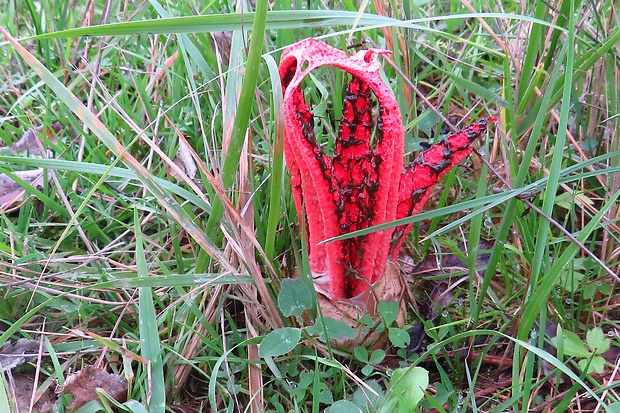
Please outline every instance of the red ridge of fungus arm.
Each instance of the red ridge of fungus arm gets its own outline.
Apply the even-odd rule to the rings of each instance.
[[[470,154],[473,150],[473,143],[486,132],[488,123],[497,121],[497,117],[489,117],[476,122],[457,132],[448,136],[418,156],[404,171],[400,181],[399,198],[397,213],[397,219],[415,215],[420,212],[425,203],[431,195],[433,187],[455,166]],[[397,257],[403,242],[410,230],[412,225],[406,225],[395,228],[392,237],[392,255]]]

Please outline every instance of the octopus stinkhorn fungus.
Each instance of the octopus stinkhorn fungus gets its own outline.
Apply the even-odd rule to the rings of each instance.
[[[391,90],[381,78],[377,56],[390,52],[376,49],[363,50],[352,56],[315,39],[305,39],[287,48],[282,55],[279,71],[284,92],[283,109],[285,120],[285,156],[291,179],[294,200],[301,222],[305,222],[308,244],[310,268],[317,291],[332,300],[360,301],[386,273],[389,262],[394,262],[411,226],[403,226],[329,243],[321,244],[326,239],[416,214],[428,199],[435,184],[453,167],[471,153],[473,142],[486,132],[488,122],[497,121],[494,117],[483,119],[448,137],[423,152],[410,165],[403,167],[404,145],[404,129],[398,104]],[[342,117],[332,156],[328,156],[316,140],[314,115],[304,99],[301,82],[312,71],[322,66],[334,66],[351,74],[352,78],[344,94]],[[378,102],[378,113],[373,117],[373,101]]]

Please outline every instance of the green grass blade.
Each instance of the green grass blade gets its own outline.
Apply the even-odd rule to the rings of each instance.
[[[18,156],[4,156],[0,155],[0,162],[5,162],[8,164],[21,165],[63,171],[70,171],[98,175],[103,175],[135,181],[140,181],[130,170],[124,168],[85,162],[72,161],[59,159],[51,159],[29,158]],[[169,191],[199,208],[209,213],[212,207],[200,197],[193,193],[166,179],[157,177],[153,177],[154,181],[167,191]]]
[[[537,112],[536,120],[533,127],[532,132],[525,150],[519,162],[522,165],[528,165],[532,162],[538,142],[540,138],[543,123],[552,107],[551,104],[553,87],[559,76],[561,65],[557,65],[555,70],[549,81],[548,88],[543,97],[541,105],[544,109]],[[497,233],[495,246],[489,258],[487,272],[494,275],[500,258],[503,253],[503,246],[513,225],[515,215],[521,207],[516,197],[509,201],[504,212],[502,220]],[[523,186],[529,173],[529,168],[519,168],[513,182],[513,187],[518,188]],[[560,53],[559,59],[563,57],[566,52],[567,45],[565,45]],[[479,303],[476,313],[480,311],[482,303]],[[489,288],[486,283],[482,288]],[[481,291],[484,295],[487,291]]]
[[[263,55],[269,69],[270,77],[272,88],[272,104],[273,114],[272,119],[275,125],[275,135],[272,146],[271,179],[269,197],[269,210],[266,235],[265,248],[265,255],[272,261],[275,257],[275,240],[278,226],[281,222],[281,218],[283,214],[281,210],[281,199],[284,171],[284,165],[283,144],[284,136],[282,106],[282,90],[277,65],[274,59],[269,55]]]
[[[543,199],[542,211],[548,216],[552,215],[560,179],[569,117],[570,104],[573,87],[572,75],[573,71],[574,55],[573,45],[575,36],[573,24],[569,24],[570,29],[567,41],[566,68],[564,87],[563,105],[561,106],[560,119],[556,141],[554,147],[551,166],[549,170],[549,176]],[[530,277],[530,290],[527,294],[528,298],[541,293],[538,289],[538,280],[546,260],[550,226],[550,222],[545,219],[540,219],[536,236],[536,244]],[[529,335],[532,324],[522,323],[519,328],[518,338],[525,340]],[[554,273],[546,272],[546,277],[555,277]],[[570,19],[574,24],[574,16],[571,12]],[[526,306],[528,312],[532,312],[532,307]]]
[[[268,4],[268,0],[257,0],[255,16],[253,20],[252,33],[245,71],[242,82],[240,94],[230,140],[224,162],[222,174],[222,180],[225,190],[230,188],[237,173],[241,153],[248,130],[254,98],[262,52]],[[208,235],[215,238],[224,209],[220,199],[214,199],[212,212],[208,219],[206,230]]]
[[[411,366],[415,366],[420,364],[424,360],[435,352],[437,347],[442,348],[449,344],[469,337],[484,336],[499,336],[507,340],[511,341],[518,346],[530,352],[544,360],[567,376],[577,384],[595,400],[605,407],[606,405],[596,392],[589,386],[572,370],[564,363],[548,352],[533,345],[526,341],[520,340],[498,331],[492,330],[477,330],[456,334],[438,343],[432,348],[421,354]]]
[[[606,54],[610,52],[615,47],[620,43],[620,30],[614,30],[604,41],[593,47],[589,48],[587,52],[574,61],[573,65],[574,69],[571,73],[566,72],[561,78],[558,83],[561,85],[565,82],[564,77],[568,75],[571,77],[573,82],[580,82],[593,66]],[[564,93],[564,89],[558,89],[552,98],[552,102],[555,104],[560,101]]]
[[[8,392],[7,394],[8,384],[4,375],[4,371],[0,369],[0,411],[9,413],[13,413],[13,409],[10,406]]]
[[[528,43],[521,69],[523,73],[534,73],[534,67],[544,45],[543,43],[544,35],[544,26],[535,24],[533,24],[531,28],[531,41]],[[519,102],[523,100],[530,81],[534,80],[527,76],[523,76],[519,82],[517,94]],[[548,7],[543,3],[536,3],[535,16],[540,19],[543,19],[545,14],[547,13]],[[555,53],[549,53],[552,55]]]
[[[166,391],[164,379],[162,351],[160,344],[159,332],[153,299],[153,291],[151,287],[139,287],[139,328],[141,355],[150,362],[146,367],[149,369],[145,386],[150,395],[149,406],[150,413],[164,413],[166,404]],[[134,214],[136,245],[135,253],[136,257],[137,273],[138,277],[145,279],[149,277],[146,260],[141,231],[139,225],[141,221],[138,215],[138,210],[134,209]]]
[[[89,36],[117,36],[142,34],[196,33],[203,32],[228,31],[246,30],[248,26],[254,24],[256,13],[241,13],[216,14],[201,16],[177,17],[132,22],[112,23],[103,25],[71,29],[39,35],[32,38],[37,40]],[[293,10],[289,11],[272,11],[267,14],[264,21],[266,28],[271,30],[312,27],[331,27],[352,24],[358,15],[357,12],[329,10]],[[385,26],[399,23],[401,21],[387,17],[368,14],[362,14],[359,20],[360,26]]]
[[[143,287],[147,288],[166,287],[193,287],[209,285],[220,285],[239,284],[246,283],[251,284],[254,280],[250,275],[242,274],[237,274],[233,275],[229,274],[203,274],[181,275],[176,274],[172,275],[150,276],[145,278],[132,276],[128,277],[121,277],[119,274],[116,279],[95,284],[90,288],[132,288]],[[109,275],[114,276],[114,274]]]

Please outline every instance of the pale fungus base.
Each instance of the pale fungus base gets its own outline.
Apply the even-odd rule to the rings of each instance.
[[[368,292],[349,299],[332,299],[317,290],[318,301],[322,315],[346,323],[354,329],[356,336],[353,340],[339,340],[337,344],[352,348],[359,345],[374,348],[384,347],[387,336],[387,330],[377,332],[377,327],[381,322],[377,308],[380,301],[397,301],[399,310],[396,322],[399,326],[404,326],[406,305],[404,292],[407,286],[399,265],[390,259],[387,263],[385,276],[373,284]],[[361,318],[368,314],[375,322],[374,328],[360,322]]]

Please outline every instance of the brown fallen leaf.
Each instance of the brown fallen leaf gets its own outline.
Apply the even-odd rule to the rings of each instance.
[[[40,347],[39,341],[23,339],[23,338],[13,342],[7,341],[0,349],[0,369],[5,371],[10,370],[22,364],[34,362],[37,360]]]
[[[5,211],[5,212],[14,204],[20,201],[23,197],[25,190],[22,186],[7,174],[0,174],[0,210]],[[43,186],[44,171],[41,167],[37,169],[28,171],[18,171],[14,172],[15,176],[36,188]]]
[[[31,363],[37,360],[39,353],[39,342],[35,340],[26,340],[25,338],[21,338],[15,342],[7,341],[0,349],[0,369],[5,371],[10,370],[25,363]]]
[[[128,384],[126,379],[118,375],[106,372],[105,370],[92,366],[86,366],[81,370],[67,378],[64,386],[62,390],[62,394],[69,394],[73,395],[73,399],[67,408],[72,409],[78,409],[93,400],[99,400],[97,393],[98,388],[120,403],[126,402],[127,398]]]
[[[212,32],[211,35],[214,41],[212,47],[217,56],[220,58],[221,63],[225,66],[229,65],[230,56],[232,40],[232,31],[226,32]]]
[[[56,137],[64,127],[61,122],[55,122],[51,127],[46,129],[42,126],[27,130],[18,141],[13,144],[10,148],[11,151],[15,153],[28,152],[32,155],[41,153],[40,135],[44,133],[51,142],[56,142]]]
[[[180,170],[184,172],[190,179],[195,180],[197,172],[197,167],[185,140],[179,140],[179,146],[178,151],[175,158],[173,162],[178,166]],[[169,168],[168,172],[171,176],[177,180],[183,180],[184,177],[180,174],[173,168]]]

